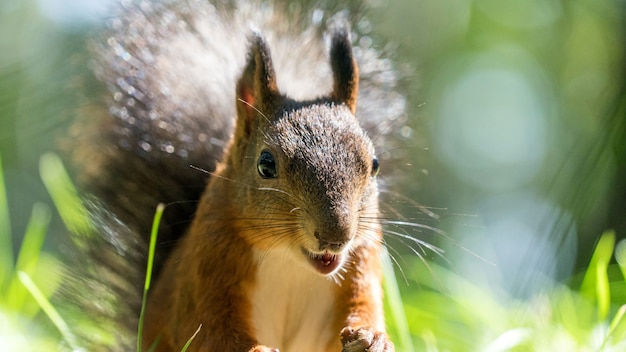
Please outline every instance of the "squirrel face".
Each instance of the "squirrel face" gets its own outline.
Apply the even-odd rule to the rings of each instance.
[[[240,211],[253,221],[247,226],[256,230],[248,234],[249,241],[261,250],[270,250],[282,246],[295,259],[325,275],[336,273],[348,258],[351,249],[374,239],[376,226],[368,222],[377,215],[377,185],[375,177],[378,168],[372,143],[358,125],[355,118],[347,107],[330,102],[318,102],[287,111],[279,118],[266,125],[250,143],[244,146],[244,157],[240,159],[241,170],[245,170],[247,186],[238,197],[242,197],[246,208]]]
[[[289,255],[324,275],[335,274],[348,259],[351,250],[370,241],[379,241],[376,221],[378,192],[375,177],[379,167],[372,144],[354,116],[358,82],[356,66],[346,32],[340,30],[332,37],[331,60],[334,76],[334,90],[329,97],[305,102],[296,102],[278,92],[268,46],[260,35],[255,34],[247,65],[237,87],[238,113],[234,142],[229,153],[234,175],[245,175],[246,188],[235,196],[245,198],[241,212],[252,222],[245,227],[256,229],[246,236],[252,245],[262,250],[284,247]]]
[[[332,273],[343,264],[351,247],[363,239],[358,237],[368,228],[361,223],[366,213],[371,217],[375,215],[377,200],[377,186],[374,178],[375,170],[374,151],[370,140],[358,126],[357,121],[345,105],[336,105],[332,103],[319,103],[297,109],[287,113],[269,128],[267,147],[275,152],[277,163],[277,176],[275,180],[268,179],[265,183],[279,185],[290,191],[294,199],[286,204],[293,208],[301,227],[299,238],[300,250],[317,271],[323,274]]]

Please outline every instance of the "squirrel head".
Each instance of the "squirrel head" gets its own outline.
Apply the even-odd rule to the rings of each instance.
[[[284,95],[278,90],[275,73],[268,44],[258,32],[253,32],[247,63],[237,86],[237,117],[235,133],[225,171],[230,178],[235,178],[247,186],[238,189],[237,197],[242,208],[236,211],[257,223],[247,227],[258,229],[250,232],[249,241],[265,251],[274,246],[282,246],[299,261],[325,275],[336,273],[349,256],[350,250],[369,241],[380,241],[378,224],[374,220],[377,215],[377,187],[375,177],[378,171],[378,164],[371,141],[360,126],[355,116],[358,87],[358,68],[352,52],[348,31],[342,28],[333,32],[331,37],[330,60],[334,81],[333,90],[328,96],[309,101],[295,101]]]

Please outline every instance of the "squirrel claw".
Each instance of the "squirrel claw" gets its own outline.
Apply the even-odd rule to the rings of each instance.
[[[394,352],[395,350],[393,345],[390,341],[385,333],[379,332],[369,328],[360,328],[356,329],[349,327],[345,327],[341,332],[341,340],[343,347],[342,352]]]

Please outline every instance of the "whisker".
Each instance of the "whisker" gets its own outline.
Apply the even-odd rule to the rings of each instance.
[[[399,122],[403,119],[399,119],[395,118],[397,119],[385,119],[377,123],[376,128],[379,131],[377,135],[372,138],[372,142],[375,144],[376,141],[382,136],[392,127],[394,123]],[[379,127],[382,125],[387,125],[382,128]]]
[[[395,264],[400,272],[404,281],[407,286],[409,286],[408,278],[407,277],[403,269],[393,254],[388,251],[388,253],[391,259]],[[402,257],[398,251],[394,248],[393,247],[388,245],[386,241],[383,240],[383,244],[384,244],[386,248],[390,249],[392,251],[401,258],[403,258]]]
[[[433,219],[440,220],[440,216],[429,209],[443,210],[444,211],[448,209],[444,208],[430,208],[423,205],[410,198],[407,196],[397,192],[386,190],[385,193],[391,194],[396,197],[400,198],[412,206],[418,209],[419,211]],[[400,218],[403,218],[404,216],[387,202],[380,204],[385,206]]]
[[[436,281],[440,289],[444,287],[442,282],[438,275],[437,275],[432,267],[428,262],[424,256],[419,253],[416,249],[410,246],[403,242],[402,243],[404,244],[415,254],[424,265],[432,276]],[[452,265],[449,260],[446,259],[442,254],[437,252],[438,251],[434,251],[432,252],[436,253],[444,260],[450,265]],[[408,285],[408,281],[407,279],[407,283]],[[419,246],[419,243],[415,243],[418,244]]]
[[[169,202],[165,204],[166,209],[169,206],[181,204],[198,203],[199,203],[199,200],[195,199],[197,200],[182,200]]]
[[[264,114],[258,109],[256,107],[240,98],[236,99],[240,102],[245,103],[243,104],[247,105],[254,110],[261,116],[267,121],[265,122],[271,123],[271,122],[268,117]]]
[[[442,256],[445,252],[445,250],[420,239],[416,238],[412,236],[407,233],[403,233],[387,229],[382,231],[386,234],[394,235],[402,238],[407,239],[421,246],[425,247],[438,254]]]
[[[292,198],[292,195],[286,191],[275,188],[269,187],[255,187],[249,184],[230,178],[221,175],[215,172],[212,172],[197,166],[190,164],[190,168],[204,173],[213,177],[228,181],[248,188],[252,188],[261,191],[272,191],[284,194]]]
[[[211,176],[217,178],[225,180],[241,185],[248,187],[252,187],[252,186],[242,182],[226,177],[214,172],[211,172],[205,169],[196,166],[192,164],[188,165],[193,169],[202,172]]]
[[[285,191],[279,189],[267,187],[259,187],[261,188],[256,188],[257,190],[264,191],[273,191],[277,192],[282,193],[290,197],[291,197],[291,194]]]
[[[474,252],[462,245],[457,241],[452,238],[444,231],[440,229],[427,225],[416,223],[409,222],[405,221],[399,221],[385,220],[381,223],[386,224],[404,226],[427,229],[433,232],[438,234],[455,246],[461,249],[467,253],[484,262],[493,266],[497,265],[490,261]],[[412,238],[411,236],[407,235],[407,237]]]
[[[383,219],[382,223],[384,224],[395,225],[407,226],[412,227],[426,229],[438,234],[442,236],[447,239],[452,240],[444,231],[435,227],[423,224],[410,222],[406,221],[396,220],[389,220]]]

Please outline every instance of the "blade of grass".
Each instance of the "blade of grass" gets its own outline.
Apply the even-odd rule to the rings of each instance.
[[[24,271],[29,274],[30,274],[36,265],[46,236],[47,229],[51,219],[51,213],[49,207],[42,203],[36,203],[33,207],[31,217],[24,235],[16,263],[16,270]]]
[[[152,343],[148,351],[149,352],[155,352],[162,337],[162,335],[159,335]]]
[[[164,204],[160,203],[157,207],[154,217],[151,232],[147,266],[142,303],[139,320],[137,339],[137,351],[141,352],[143,324],[148,291],[151,283],[152,269],[153,268],[155,251],[158,230],[165,206]]]
[[[611,296],[610,289],[610,285],[607,272],[608,268],[608,261],[603,260],[599,260],[596,265],[596,294],[598,302],[599,318],[601,320],[605,320],[609,314]]]
[[[2,160],[0,154],[0,295],[5,292],[11,280],[13,269],[13,246],[11,234],[11,230],[8,203],[3,173]]]
[[[50,209],[44,204],[40,203],[36,203],[33,207],[32,214],[26,229],[17,259],[15,270],[24,272],[32,276],[36,268],[41,252],[51,217]],[[19,283],[18,278],[14,276],[8,291],[7,298],[8,305],[15,311],[25,314],[22,310],[27,294],[23,285]],[[30,313],[35,315],[36,311]]]
[[[607,271],[609,263],[613,254],[613,250],[615,245],[615,233],[611,230],[607,230],[602,234],[594,251],[588,268],[583,279],[581,287],[581,294],[589,299],[596,301],[598,308],[598,312],[600,320],[606,319],[610,306],[610,291]]]
[[[180,351],[182,352],[186,352],[189,346],[194,339],[198,334],[200,331],[202,327],[202,324],[200,324],[198,328],[195,332],[189,339],[183,347],[184,348]]]
[[[41,308],[59,331],[65,340],[74,352],[80,350],[76,342],[76,338],[72,333],[67,324],[62,318],[46,297],[32,280],[28,274],[20,270],[17,274],[19,279],[37,302]]]
[[[381,254],[381,262],[383,273],[383,287],[387,304],[389,308],[390,318],[397,333],[398,341],[393,341],[396,345],[396,350],[410,352],[414,351],[410,332],[406,318],[406,314],[402,304],[402,300],[389,254],[386,248],[383,247]]]
[[[58,156],[51,153],[47,153],[42,156],[40,160],[40,174],[43,182],[53,200],[54,204],[67,228],[75,234],[86,236],[92,232],[91,224],[87,215],[87,212],[82,203],[80,198]],[[82,248],[84,245],[77,236],[73,236],[76,240],[78,246]]]
[[[626,313],[626,305],[622,305],[618,310],[614,318],[613,318],[609,327],[609,331],[604,339],[602,344],[599,350],[603,350],[606,345],[609,341],[609,340],[615,336],[619,339],[624,330],[624,317]]]
[[[615,251],[615,258],[618,264],[622,274],[622,276],[626,281],[626,239],[622,239],[617,245]]]

